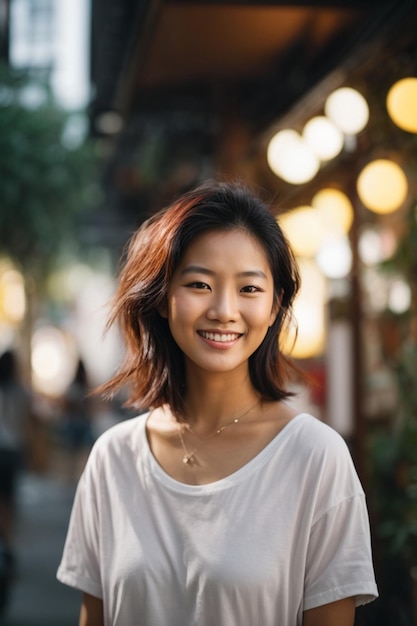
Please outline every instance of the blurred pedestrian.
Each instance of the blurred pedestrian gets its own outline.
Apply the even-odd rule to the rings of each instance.
[[[85,464],[87,458],[95,439],[92,421],[92,400],[89,394],[91,390],[88,380],[87,373],[83,360],[79,357],[74,376],[63,397],[62,420],[62,428],[64,439],[64,444],[68,453],[70,465],[69,472],[69,476],[71,480],[77,480]]]
[[[261,200],[240,185],[208,183],[184,196],[142,226],[131,242],[114,301],[113,321],[120,320],[126,342],[126,358],[119,373],[104,388],[112,392],[129,383],[131,405],[150,412],[112,427],[98,439],[79,483],[58,579],[84,591],[79,626],[169,626],[353,626],[355,606],[371,601],[377,594],[372,564],[368,518],[364,494],[345,443],[335,431],[311,415],[294,411],[288,402],[289,363],[279,349],[279,338],[288,321],[299,285],[297,264],[276,219]]]
[[[12,546],[16,503],[16,491],[19,474],[23,467],[27,450],[27,441],[30,413],[30,393],[22,383],[19,376],[17,358],[15,353],[11,350],[7,350],[0,357],[0,531],[7,547],[11,550]]]

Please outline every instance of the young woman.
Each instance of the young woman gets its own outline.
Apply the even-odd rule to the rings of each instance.
[[[273,215],[260,199],[238,184],[208,183],[186,194],[142,226],[132,240],[117,290],[111,322],[120,321],[126,342],[126,357],[119,373],[105,387],[107,393],[128,385],[131,405],[148,412],[110,428],[95,444],[77,491],[58,579],[83,591],[79,626],[353,626],[355,606],[371,601],[377,594],[373,571],[365,497],[344,442],[336,432],[308,414],[296,414],[287,401],[288,366],[279,349],[279,338],[291,315],[291,307],[299,286],[299,275],[291,250]]]

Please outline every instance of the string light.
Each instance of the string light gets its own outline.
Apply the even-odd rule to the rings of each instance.
[[[291,129],[285,129],[278,133],[270,140],[267,151],[267,161],[272,171],[278,176],[287,182],[294,184],[301,184],[309,181],[317,174],[320,164],[319,160],[313,151],[296,131]]]
[[[382,214],[390,213],[398,209],[403,203],[407,195],[408,189],[408,181],[401,167],[397,164],[387,159],[378,159],[371,162],[363,169],[358,178],[357,183],[357,189],[360,199],[367,208],[377,213]]]
[[[392,120],[399,128],[412,133],[417,133],[417,78],[413,77],[408,77],[396,82],[390,89],[387,96],[386,104],[388,112]]]
[[[326,100],[324,108],[326,115],[341,131],[347,135],[355,135],[362,131],[368,123],[369,117],[369,107],[364,97],[355,89],[348,87],[342,87],[331,93]]]

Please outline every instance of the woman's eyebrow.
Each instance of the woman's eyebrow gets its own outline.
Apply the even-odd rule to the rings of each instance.
[[[213,275],[216,273],[215,272],[207,268],[201,266],[193,265],[189,265],[182,269],[181,274],[182,275],[184,275],[192,273],[200,273],[208,275]]]
[[[205,267],[196,265],[191,265],[184,267],[180,274],[185,275],[192,273],[200,273],[212,276],[215,275],[216,272]],[[236,277],[255,277],[260,278],[267,279],[267,276],[264,271],[257,269],[255,270],[248,270],[236,273]]]
[[[260,278],[267,279],[267,275],[261,270],[250,270],[242,272],[241,272],[236,275],[236,276],[241,277],[256,277]]]

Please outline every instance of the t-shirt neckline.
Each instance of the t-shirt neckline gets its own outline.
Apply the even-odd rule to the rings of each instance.
[[[289,435],[302,419],[312,417],[307,413],[303,412],[294,416],[275,436],[258,454],[236,471],[223,478],[213,482],[200,485],[193,485],[176,480],[167,473],[158,462],[154,456],[150,448],[146,432],[146,424],[149,414],[145,418],[142,423],[143,435],[143,447],[142,452],[145,456],[148,467],[151,473],[158,481],[171,490],[192,495],[198,495],[204,493],[210,493],[229,488],[242,481],[259,467],[265,464],[270,457]]]

